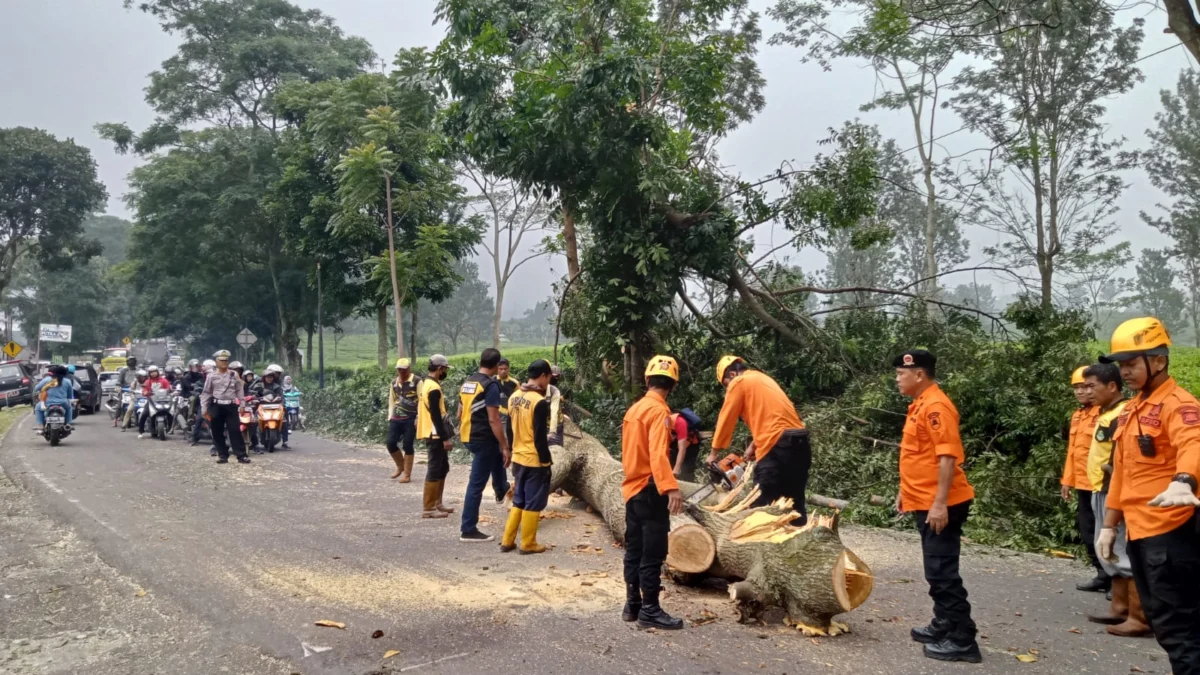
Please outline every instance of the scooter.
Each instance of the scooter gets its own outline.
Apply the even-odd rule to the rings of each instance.
[[[167,434],[172,424],[171,403],[171,391],[166,389],[158,389],[153,391],[150,399],[147,404],[146,410],[151,436],[155,437],[162,441],[166,440]]]
[[[150,400],[145,396],[139,393],[135,393],[134,404],[133,402],[134,412],[130,417],[129,424],[124,428],[136,427],[138,421],[144,413]]]
[[[58,403],[47,405],[45,411],[44,423],[42,432],[45,439],[49,442],[52,447],[58,446],[61,440],[70,435],[71,429],[66,423],[66,410],[64,406]]]
[[[257,409],[259,434],[260,440],[268,453],[273,453],[276,445],[280,443],[282,436],[282,430],[284,422],[284,406],[276,396],[267,396],[261,399]]]
[[[174,434],[175,430],[179,429],[183,430],[185,434],[190,433],[193,417],[191,409],[191,402],[189,397],[184,396],[182,384],[176,384],[173,388],[173,393],[171,406],[170,410],[172,423],[170,433]]]
[[[245,446],[248,450],[254,446],[251,442],[252,434],[252,429],[256,430],[258,425],[258,419],[256,411],[256,401],[254,396],[246,396],[242,406],[239,410],[239,427],[244,439]]]
[[[304,430],[302,410],[301,403],[300,405],[301,395],[300,391],[290,391],[284,393],[284,397],[286,413],[289,429],[294,430]]]

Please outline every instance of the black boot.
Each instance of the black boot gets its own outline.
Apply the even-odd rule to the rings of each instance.
[[[1076,585],[1076,589],[1080,591],[1091,592],[1100,592],[1107,593],[1111,587],[1111,578],[1105,575],[1097,574],[1097,576],[1090,580]]]
[[[950,624],[943,619],[935,618],[927,626],[911,629],[910,633],[912,640],[919,643],[928,644],[934,644],[944,639],[949,632]]]
[[[651,591],[642,589],[642,605],[637,617],[639,627],[646,628],[654,628],[666,630],[677,630],[683,628],[683,620],[672,617],[663,610],[659,604],[659,590]]]
[[[637,584],[626,584],[627,596],[627,601],[623,609],[622,618],[624,622],[632,622],[637,620],[642,607],[642,598],[640,589]]]
[[[938,642],[924,645],[923,652],[925,657],[937,660],[954,662],[959,661],[970,663],[980,663],[982,659],[981,651],[974,637],[960,634],[950,634]]]

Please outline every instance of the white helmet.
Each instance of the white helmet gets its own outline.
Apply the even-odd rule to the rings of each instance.
[[[283,371],[282,367],[277,364],[268,365],[263,374],[268,374],[273,373],[277,375],[282,375],[284,371]]]
[[[160,370],[156,365],[150,364],[147,369],[147,373],[156,373],[160,371]]]
[[[204,369],[208,369],[215,368],[216,364],[215,360],[211,359],[206,359],[201,364]]]
[[[138,369],[135,374],[138,377],[148,377],[148,373],[147,370],[143,369]]]
[[[229,369],[235,370],[243,367],[243,364],[239,361],[234,361],[229,364]]]

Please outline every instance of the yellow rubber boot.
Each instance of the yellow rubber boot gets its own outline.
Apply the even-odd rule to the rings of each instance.
[[[532,554],[541,553],[547,551],[546,547],[537,543],[536,538],[540,516],[540,512],[534,511],[522,511],[520,519],[520,524],[521,544],[519,554]]]
[[[502,552],[510,552],[516,548],[516,539],[518,531],[522,518],[523,510],[515,507],[511,507],[510,511],[502,537],[500,548]]]

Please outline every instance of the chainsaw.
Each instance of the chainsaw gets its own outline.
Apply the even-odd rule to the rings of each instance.
[[[745,468],[745,460],[742,456],[735,454],[730,454],[716,462],[711,462],[706,465],[710,480],[686,499],[686,506],[696,506],[719,488],[729,491],[739,485],[744,478]]]

